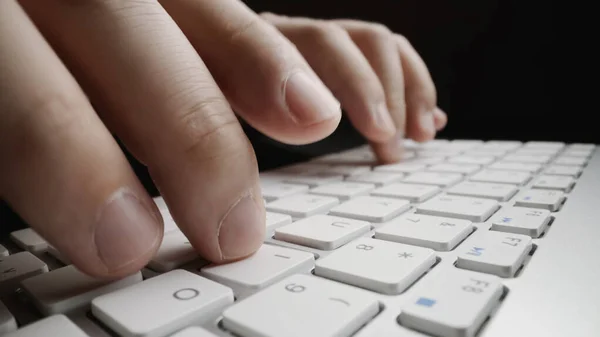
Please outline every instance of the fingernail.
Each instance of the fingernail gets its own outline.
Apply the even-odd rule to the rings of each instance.
[[[143,205],[141,201],[132,193],[123,189],[114,193],[103,208],[98,219],[94,238],[99,257],[109,271],[115,271],[135,261],[155,246],[160,238],[160,222],[153,213]]]
[[[229,260],[244,257],[253,253],[261,244],[264,234],[265,223],[264,213],[252,196],[252,194],[248,194],[239,200],[230,210],[225,216],[220,225],[218,236],[221,253],[223,260]]]
[[[385,103],[381,102],[375,106],[372,112],[373,117],[377,126],[381,131],[386,132],[392,133],[395,131],[395,127],[394,122],[391,117],[390,113]]]
[[[323,87],[316,84],[314,80],[305,73],[299,71],[292,74],[286,81],[283,88],[285,100],[295,122],[301,125],[309,125],[324,121],[333,118],[341,113],[340,108],[340,103]]]

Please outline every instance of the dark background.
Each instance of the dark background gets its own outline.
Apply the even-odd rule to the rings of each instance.
[[[572,71],[573,63],[566,63],[558,57],[558,49],[565,49],[565,40],[558,41],[558,35],[553,25],[555,10],[552,1],[524,0],[358,0],[354,1],[326,0],[246,0],[246,4],[257,12],[267,11],[290,16],[306,16],[320,18],[351,18],[382,23],[394,31],[404,35],[410,40],[427,64],[437,87],[439,105],[449,116],[448,126],[439,134],[440,138],[539,140],[556,140],[568,142],[589,142],[600,143],[592,118],[591,98],[579,89],[577,81],[559,80],[559,74]],[[299,147],[284,146],[269,140],[246,126],[247,133],[254,145],[261,169],[266,169],[359,144],[364,142],[345,119],[333,135],[318,143]],[[151,194],[157,194],[144,168],[130,156],[132,165]],[[13,223],[17,217],[0,204],[0,232],[5,232],[7,224]],[[564,28],[564,22],[556,24]]]

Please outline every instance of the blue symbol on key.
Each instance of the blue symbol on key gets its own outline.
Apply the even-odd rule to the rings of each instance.
[[[511,219],[513,218],[507,217],[503,217],[502,220],[503,223],[507,223],[513,220]]]
[[[524,196],[524,200],[531,200],[531,197],[530,196],[526,196],[525,198]]]
[[[427,298],[421,297],[416,301],[416,304],[428,307],[432,307],[436,302],[435,300]]]
[[[484,248],[474,247],[466,254],[477,256],[480,256],[484,250]]]

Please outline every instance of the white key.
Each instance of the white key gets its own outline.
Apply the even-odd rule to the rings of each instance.
[[[428,164],[419,163],[403,162],[398,163],[382,165],[374,167],[374,171],[381,172],[389,172],[406,173],[410,173],[420,171],[426,168]]]
[[[516,149],[522,146],[522,143],[518,141],[489,141],[485,143],[485,144],[478,148],[479,149],[500,149],[508,151],[511,151]]]
[[[475,198],[456,196],[442,195],[425,202],[417,206],[417,213],[428,215],[463,219],[475,222],[482,222],[489,218],[499,207],[498,201]]]
[[[280,183],[273,183],[261,188],[263,197],[268,202],[281,198],[308,191],[309,187],[305,185],[292,184]]]
[[[38,258],[29,252],[21,252],[0,258],[0,295],[7,292],[11,292],[18,287],[21,280],[43,273],[48,272],[48,266]]]
[[[463,139],[455,139],[450,142],[450,146],[453,148],[471,149],[472,148],[478,147],[483,145],[485,143],[481,140]]]
[[[582,168],[579,166],[573,166],[553,165],[549,165],[544,172],[544,173],[550,175],[558,175],[575,177],[579,177],[579,176],[582,172]]]
[[[522,163],[502,161],[498,161],[488,166],[489,169],[499,170],[512,171],[521,171],[533,173],[537,172],[542,168],[542,164],[532,163]]]
[[[315,259],[313,254],[289,248],[263,244],[259,250],[251,256],[239,261],[225,264],[211,265],[202,268],[200,275],[206,277],[235,290],[242,288],[253,290],[255,291],[266,287],[286,277],[296,273],[308,273],[313,269]]]
[[[454,173],[469,174],[473,173],[479,170],[481,167],[480,165],[472,164],[461,164],[443,163],[433,165],[427,168],[427,171],[438,172],[445,172]]]
[[[582,157],[586,158],[590,157],[593,152],[593,150],[589,150],[573,148],[570,148],[563,152],[563,155],[571,157]]]
[[[476,156],[496,157],[496,158],[504,156],[508,152],[507,150],[499,149],[484,149],[476,148],[471,150],[470,150],[463,153],[464,155],[469,156],[473,156],[478,157]]]
[[[459,243],[465,239],[473,230],[473,226],[471,221],[440,217],[430,216],[412,213],[404,215],[384,224],[375,230],[375,238],[378,239],[397,242],[411,245],[420,246],[433,249],[437,251],[450,251]]]
[[[522,155],[510,154],[503,158],[503,160],[508,162],[531,163],[544,164],[548,162],[553,157],[550,155],[534,155],[526,154]]]
[[[317,173],[312,173],[295,175],[284,180],[285,183],[298,184],[304,184],[313,187],[327,184],[332,183],[336,181],[340,181],[344,179],[343,175],[327,172],[315,172]]]
[[[197,326],[194,326],[181,330],[180,331],[170,336],[171,337],[218,337],[218,336],[208,331],[203,328]]]
[[[368,289],[382,294],[399,294],[403,292],[415,281],[434,265],[436,261],[436,256],[433,250],[425,248],[369,238],[360,238],[317,261],[314,274],[344,283]]]
[[[371,171],[371,167],[366,165],[333,165],[324,171],[334,174],[342,175],[346,177],[349,176],[366,173]]]
[[[293,218],[307,217],[312,215],[326,213],[333,207],[339,204],[339,199],[332,197],[320,196],[314,195],[302,194],[276,200],[266,205],[267,211],[291,215]]]
[[[464,178],[462,174],[456,173],[430,172],[418,172],[410,175],[402,181],[405,183],[412,183],[432,185],[441,186],[443,187],[452,185],[460,181]]]
[[[566,146],[564,142],[546,141],[529,141],[525,143],[524,147],[529,148],[544,148],[557,149],[561,149]]]
[[[48,247],[48,243],[39,235],[31,228],[27,228],[21,230],[15,231],[10,234],[12,241],[16,243],[19,247],[32,253],[37,255],[46,251]]]
[[[426,287],[420,287],[409,303],[402,310],[399,317],[399,322],[404,326],[436,336],[473,337],[477,331],[498,303],[503,292],[503,288],[500,279],[496,276],[454,269],[449,269],[439,275],[434,283]]]
[[[71,337],[88,337],[88,335],[64,315],[54,315],[27,325],[14,332],[4,336],[5,337],[46,337],[50,336]]]
[[[101,295],[115,291],[124,288],[142,281],[142,274],[139,272],[118,280],[112,281],[93,278],[79,271],[72,265],[70,265],[39,275],[27,279],[22,282],[23,288],[33,300],[36,307],[46,316],[67,313],[77,309],[89,309],[89,305],[93,299]]]
[[[447,192],[448,194],[453,195],[481,198],[492,199],[499,201],[506,201],[516,194],[519,191],[515,185],[487,183],[473,182],[463,182],[451,188]]]
[[[421,149],[426,149],[443,148],[447,147],[450,143],[450,141],[445,139],[434,139],[426,142],[420,143],[419,144]]]
[[[553,164],[559,165],[576,166],[583,166],[587,163],[588,159],[583,157],[578,157],[560,156],[553,161]]]
[[[329,196],[336,197],[343,201],[348,200],[354,197],[368,194],[368,192],[374,189],[375,185],[371,184],[348,182],[350,181],[344,181],[325,185],[314,188],[309,191],[310,194]]]
[[[515,200],[515,206],[535,208],[547,209],[553,212],[558,210],[565,199],[564,193],[560,191],[550,190],[526,190],[519,194]]]
[[[160,211],[167,210],[168,212],[168,208],[162,196],[156,196],[158,197],[154,197],[153,200],[157,206],[157,207]]]
[[[2,245],[0,245],[0,257],[10,256],[8,255],[10,255],[8,250]]]
[[[328,165],[321,164],[315,163],[309,163],[303,162],[305,163],[298,163],[289,165],[275,169],[274,171],[280,173],[288,173],[293,175],[300,174],[308,174],[313,173],[320,172],[327,169]]]
[[[394,198],[406,199],[412,202],[421,202],[430,198],[441,191],[439,187],[432,185],[409,184],[403,183],[394,183],[377,189],[371,192],[371,195],[376,196]]]
[[[437,156],[435,157],[423,157],[413,158],[405,161],[405,163],[418,164],[431,165],[443,162],[447,159],[443,156]]]
[[[279,227],[292,223],[292,217],[289,215],[270,212],[266,212],[266,229],[267,233]]]
[[[368,232],[371,228],[370,224],[366,221],[354,220],[328,215],[317,215],[304,219],[291,224],[277,229],[274,235],[275,239],[323,250],[333,250]]]
[[[177,230],[179,230],[179,228],[176,223],[174,219],[172,217],[169,211],[165,211],[161,211],[161,214],[163,218],[164,227],[163,228],[164,234]]]
[[[447,149],[430,149],[432,150],[426,149],[428,150],[421,150],[417,151],[417,155],[416,158],[433,157],[442,157],[447,158],[447,157],[459,155],[459,154],[463,152],[461,150]]]
[[[517,155],[522,155],[526,156],[531,155],[544,155],[553,156],[557,154],[560,150],[561,149],[543,148],[530,148],[524,147],[526,148],[523,148],[513,152],[512,154]]]
[[[593,151],[597,145],[593,144],[575,143],[574,143],[569,146],[569,149],[586,150]]]
[[[5,334],[16,330],[17,329],[17,325],[16,321],[14,317],[8,310],[4,304],[0,301],[0,335],[4,335]]]
[[[363,183],[374,184],[377,186],[382,186],[382,185],[400,181],[405,175],[401,173],[397,173],[383,172],[374,171],[363,174],[351,176],[346,178],[347,181],[351,181]]]
[[[497,159],[493,156],[471,156],[461,155],[463,156],[458,156],[448,159],[449,164],[450,163],[457,164],[466,164],[485,165],[489,164],[495,161]]]
[[[493,217],[491,230],[494,230],[503,232],[527,235],[534,238],[539,237],[546,229],[551,219],[550,211],[546,210],[525,208],[523,207],[511,207],[504,210]]]
[[[405,200],[379,197],[364,196],[353,199],[331,209],[330,214],[333,215],[372,222],[383,222],[388,220],[409,209],[410,205],[409,201]]]
[[[303,275],[299,274],[290,277],[240,302],[225,310],[223,314],[223,326],[237,335],[248,337],[267,337],[350,336],[379,312],[379,305],[375,297],[363,290],[310,275]]]
[[[531,174],[527,172],[514,171],[494,170],[489,170],[485,169],[475,174],[469,178],[471,181],[482,182],[497,183],[518,185],[522,185],[528,182],[531,178]]]
[[[569,192],[575,184],[575,179],[569,176],[547,175],[541,175],[532,183],[532,188],[539,189],[561,190],[562,191]]]
[[[193,248],[186,236],[179,230],[170,232],[164,235],[163,240],[157,252],[148,264],[149,268],[159,272],[166,272],[179,267],[186,263],[193,261],[195,259],[199,258],[197,251]]]
[[[213,319],[225,307],[233,303],[234,296],[232,290],[215,282],[186,271],[177,269],[149,279],[129,287],[95,298],[92,302],[92,314],[117,333],[125,337],[153,337],[169,335],[193,323]]]
[[[492,231],[487,231],[479,235],[475,235],[470,238],[461,245],[461,252],[457,258],[456,266],[460,268],[497,275],[501,277],[513,277],[532,248],[532,242],[530,237],[525,235]]]

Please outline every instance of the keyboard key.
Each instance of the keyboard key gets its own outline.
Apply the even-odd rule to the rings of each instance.
[[[550,175],[558,175],[575,177],[579,177],[582,172],[582,168],[579,166],[573,166],[553,165],[549,165],[544,172],[544,173]]]
[[[427,168],[427,171],[438,172],[456,173],[465,174],[470,174],[478,171],[481,167],[480,165],[472,164],[461,164],[443,163],[433,165]]]
[[[10,255],[8,250],[2,245],[0,245],[0,257],[10,256],[8,255]]]
[[[518,190],[514,185],[489,183],[471,182],[463,182],[451,188],[447,192],[448,194],[453,195],[482,198],[491,199],[499,201],[506,201],[516,194]]]
[[[164,235],[163,240],[157,252],[148,264],[149,268],[159,272],[166,272],[179,267],[200,257],[185,235],[181,231],[177,230],[168,233]]]
[[[449,269],[438,276],[436,282],[426,287],[420,287],[418,292],[414,295],[409,303],[403,308],[399,316],[399,323],[406,327],[437,336],[473,337],[478,330],[497,305],[503,292],[503,288],[500,279],[496,276],[454,269]]]
[[[317,172],[315,173],[299,174],[290,177],[284,180],[284,183],[299,184],[304,184],[309,186],[314,187],[331,183],[336,181],[340,181],[344,179],[343,175],[327,172]]]
[[[343,201],[348,200],[354,197],[363,195],[367,195],[369,191],[373,190],[376,186],[373,184],[357,183],[346,181],[342,182],[334,183],[317,187],[310,190],[309,193],[312,194],[327,196],[336,197]]]
[[[280,183],[273,183],[261,188],[263,197],[268,202],[278,199],[296,194],[301,193],[308,191],[309,187],[305,185],[292,184]]]
[[[575,184],[575,179],[569,176],[542,175],[536,179],[532,185],[532,188],[537,189],[560,190],[565,192],[569,192]]]
[[[45,273],[49,271],[48,266],[38,258],[29,252],[20,252],[4,257],[0,258],[0,295],[14,291],[22,280],[39,274]]]
[[[369,238],[360,238],[317,261],[314,274],[344,283],[364,288],[384,294],[399,294],[403,292],[436,263],[436,257],[434,251],[430,249]]]
[[[593,144],[574,143],[570,145],[568,149],[585,150],[592,151],[595,149],[596,145],[594,144]]]
[[[405,183],[414,183],[419,184],[434,185],[443,187],[448,186],[455,184],[460,181],[464,178],[462,174],[454,173],[430,172],[418,172],[410,175],[402,181]]]
[[[38,234],[34,230],[30,228],[26,228],[21,230],[15,231],[10,234],[12,241],[16,243],[19,247],[32,253],[37,255],[47,251],[48,243]]]
[[[565,147],[565,143],[563,142],[543,141],[530,141],[525,143],[524,147],[527,148],[540,148],[557,149],[559,150]]]
[[[254,291],[265,288],[270,285],[277,282],[286,277],[296,273],[308,273],[313,269],[315,258],[313,254],[289,248],[271,245],[263,244],[256,253],[245,259],[234,262],[223,264],[214,264],[201,268],[200,275],[233,289],[237,296],[244,295],[242,291]]]
[[[48,254],[64,264],[67,265],[71,264],[71,262],[65,255],[60,252],[54,247],[52,245],[48,245],[48,251],[47,249]]]
[[[396,242],[429,248],[439,251],[450,251],[470,234],[474,230],[471,221],[440,217],[430,216],[412,213],[404,215],[384,224],[375,230],[374,238],[383,240]]]
[[[546,210],[525,208],[523,207],[511,207],[505,209],[494,216],[491,229],[493,230],[511,233],[527,235],[534,238],[539,237],[546,229],[551,219],[550,211]]]
[[[576,166],[583,166],[587,164],[588,159],[584,157],[576,157],[564,156],[560,156],[553,161],[553,164],[557,165]]]
[[[46,337],[50,336],[71,337],[88,337],[88,335],[64,315],[54,315],[27,325],[12,333],[3,337]]]
[[[374,171],[358,175],[351,176],[346,178],[347,181],[351,181],[355,182],[373,184],[377,186],[383,186],[383,185],[400,181],[405,175],[401,173],[397,173],[383,172]]]
[[[521,156],[527,156],[531,155],[538,156],[542,155],[543,156],[547,155],[548,156],[555,156],[560,150],[561,149],[543,148],[521,148],[511,154]]]
[[[522,143],[518,141],[489,141],[485,143],[481,146],[477,148],[481,150],[486,149],[495,149],[500,150],[511,151],[521,147]]]
[[[79,271],[72,265],[41,274],[27,279],[22,282],[22,287],[32,299],[35,305],[41,313],[47,316],[55,314],[65,314],[74,310],[83,308],[88,309],[89,305],[93,299],[101,295],[106,294],[124,288],[142,281],[142,276],[140,272],[134,274],[118,280],[112,281],[93,278]]]
[[[333,250],[368,232],[371,228],[370,224],[365,221],[354,220],[328,215],[317,215],[303,219],[286,226],[276,229],[274,236],[275,239],[322,250]]]
[[[372,319],[379,312],[379,305],[375,297],[364,290],[313,276],[298,274],[281,281],[258,293],[235,304],[223,312],[223,327],[239,336],[252,337],[272,337],[343,336],[350,336],[362,326]]]
[[[495,161],[497,159],[493,156],[473,156],[461,155],[463,156],[458,156],[448,159],[449,164],[450,163],[457,164],[466,164],[485,165],[489,164]]]
[[[402,183],[394,183],[377,189],[371,192],[371,195],[375,196],[384,197],[404,199],[414,202],[422,202],[442,191],[439,187],[431,185],[410,184]]]
[[[298,164],[293,164],[278,168],[272,171],[279,173],[288,173],[293,175],[302,174],[308,174],[320,172],[325,170],[330,166],[316,163],[296,163]]]
[[[521,154],[522,155],[515,154],[509,154],[503,158],[503,160],[508,162],[529,163],[544,164],[550,161],[552,157],[552,155],[543,155]]]
[[[573,149],[569,149],[564,152],[563,153],[564,156],[572,157],[576,157],[589,158],[593,152],[592,150],[583,150]]]
[[[553,212],[558,210],[565,199],[564,193],[559,191],[549,190],[527,190],[521,193],[515,200],[515,206],[535,208],[547,209]]]
[[[3,335],[10,332],[17,330],[17,323],[13,315],[8,310],[4,304],[0,301],[0,335]]]
[[[406,200],[378,197],[365,196],[353,199],[331,209],[330,214],[333,215],[372,222],[382,222],[387,221],[396,216],[409,209],[411,204]]]
[[[474,222],[482,222],[489,218],[499,207],[498,201],[475,198],[456,196],[442,195],[425,202],[417,206],[416,213],[435,216],[455,218],[468,220]]]
[[[328,172],[334,174],[342,175],[346,177],[366,173],[371,171],[371,167],[366,165],[333,165],[329,167],[323,172]]]
[[[288,214],[295,218],[307,217],[313,215],[327,212],[333,207],[339,204],[339,199],[331,197],[304,194],[300,194],[276,200],[266,205],[267,211],[278,213]]]
[[[216,318],[222,309],[233,303],[234,298],[232,290],[215,282],[183,270],[177,269],[126,288],[95,298],[92,302],[92,314],[117,333],[125,337],[148,337],[168,335],[194,323],[204,322]]]
[[[491,231],[488,231],[471,237],[461,245],[462,251],[457,258],[456,266],[460,268],[497,275],[501,277],[513,277],[522,264],[525,258],[532,248],[532,242],[530,237],[524,235]]]
[[[374,167],[374,171],[379,172],[389,172],[406,173],[410,173],[420,171],[426,168],[427,164],[407,162],[401,162],[399,163],[382,165]]]
[[[203,328],[197,326],[194,326],[187,328],[180,331],[170,336],[171,337],[218,337],[218,336],[208,331]]]
[[[487,169],[479,172],[470,177],[469,180],[477,182],[482,182],[497,183],[518,185],[522,185],[528,182],[531,178],[531,174],[527,172],[512,171],[494,170]]]
[[[266,235],[269,235],[269,232],[279,227],[292,223],[292,217],[289,215],[270,212],[266,212],[266,231],[267,231]]]
[[[410,159],[405,161],[405,163],[418,164],[431,165],[440,163],[445,161],[446,157],[442,156],[436,156],[434,157],[419,157]]]
[[[520,171],[532,173],[536,173],[542,168],[542,164],[530,163],[522,163],[502,161],[498,161],[487,167],[490,169],[496,170],[513,171]]]

